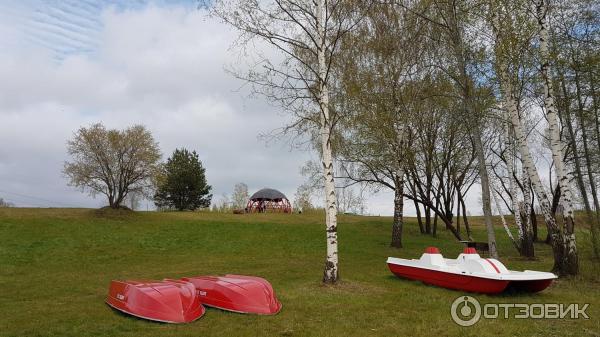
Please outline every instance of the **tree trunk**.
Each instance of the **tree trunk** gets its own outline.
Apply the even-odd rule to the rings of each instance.
[[[517,106],[513,96],[512,78],[509,76],[508,67],[505,62],[501,43],[503,38],[499,32],[500,22],[496,13],[492,12],[492,24],[494,31],[496,40],[495,44],[496,70],[500,85],[503,102],[508,112],[514,130],[515,138],[521,157],[523,167],[526,171],[536,195],[551,237],[555,266],[562,266],[563,256],[563,247],[560,232],[551,209],[549,198],[541,182],[538,171],[535,165],[527,143],[526,134],[522,125]]]
[[[595,131],[595,136],[597,144],[598,149],[600,149],[600,121],[598,97],[596,91],[595,82],[592,76],[592,72],[588,72],[589,76],[590,92],[591,97],[592,95],[592,106],[594,111]],[[594,251],[596,259],[600,259],[600,205],[595,202],[594,219],[590,223],[590,230],[593,242]],[[590,169],[591,164],[588,160],[588,169]],[[595,190],[594,193],[598,193]]]
[[[418,224],[420,231],[421,234],[425,234],[426,233],[422,219],[420,207],[418,202],[417,201],[413,201],[415,206],[418,223]]]
[[[469,223],[467,213],[464,199],[461,194],[460,202],[463,210],[463,219],[465,228],[467,235],[469,241],[474,241],[472,235],[472,234]]]
[[[432,230],[432,235],[433,237],[437,237],[437,233],[438,217],[437,213],[434,213],[434,216]],[[440,196],[436,197],[436,207],[438,210],[440,206],[439,201],[439,197]]]
[[[431,225],[431,211],[430,207],[426,206],[424,206],[425,218],[425,230],[426,234],[432,234]]]
[[[482,204],[489,248],[489,253],[491,257],[498,258],[498,254],[496,246],[495,234],[492,221],[492,215],[490,195],[489,180],[485,158],[485,154],[483,146],[480,119],[482,116],[476,115],[472,94],[471,80],[467,71],[467,62],[465,54],[463,38],[455,2],[448,2],[447,13],[449,21],[450,32],[450,38],[459,73],[459,82],[462,93],[462,99],[466,117],[473,122],[471,129],[472,137],[478,164],[478,171],[481,184],[481,190]]]
[[[326,205],[325,209],[326,213],[326,231],[327,249],[323,280],[324,283],[335,283],[339,280],[338,257],[337,234],[337,210],[334,177],[333,161],[331,143],[331,133],[332,123],[329,112],[329,95],[326,74],[327,69],[325,53],[326,41],[326,33],[324,22],[326,21],[325,0],[319,0],[317,3],[316,15],[317,35],[319,48],[318,49],[319,75],[320,97],[319,101],[321,113],[321,130],[322,162],[324,173],[324,181]]]
[[[532,195],[532,201],[530,206],[531,218],[531,224],[532,228],[533,236],[532,240],[535,242],[539,241],[538,231],[537,214],[535,210],[534,199],[534,195]]]
[[[457,205],[456,224],[456,229],[458,233],[460,233],[460,229],[461,211],[461,205],[459,201],[461,196],[460,195],[460,190],[461,189],[457,188]]]
[[[573,125],[573,119],[571,115],[569,97],[564,78],[561,73],[561,86],[565,102],[564,109],[565,122],[569,136],[571,140],[570,144],[573,155],[573,159],[575,166],[576,180],[582,197],[584,202],[584,206],[586,210],[591,209],[588,196],[583,177],[580,160],[579,150],[577,146],[576,136]]]
[[[518,231],[518,249],[517,249],[522,256],[522,244],[524,240],[524,236],[523,223],[521,219],[519,209],[520,209],[519,204],[517,186],[515,179],[515,163],[516,155],[515,153],[511,135],[509,125],[506,125],[505,136],[505,145],[507,149],[508,153],[507,164],[509,184],[509,189],[511,194],[512,206],[515,221]],[[497,205],[497,207],[500,212],[500,205]]]
[[[520,252],[520,248],[519,244],[512,234],[512,233],[509,228],[500,206],[499,200],[497,196],[497,194],[492,188],[492,194],[495,205],[499,215],[500,215],[501,221],[507,235],[518,252]]]
[[[562,251],[559,261],[555,261],[554,269],[562,274],[570,275],[574,275],[578,273],[578,257],[574,229],[575,224],[571,190],[569,176],[564,163],[564,145],[560,137],[559,122],[553,95],[552,81],[550,77],[549,36],[548,21],[547,17],[549,10],[548,1],[542,0],[537,3],[537,11],[539,28],[540,46],[541,71],[544,87],[544,104],[549,125],[551,145],[551,151],[558,183],[561,189],[564,222],[562,235],[555,233],[561,236],[562,242],[562,246],[557,249]]]
[[[482,206],[483,206],[484,219],[486,227],[489,249],[489,253],[492,258],[498,258],[495,235],[492,218],[489,177],[485,160],[485,156],[481,139],[481,133],[478,122],[473,129],[475,130],[473,136],[474,144],[477,156],[479,173],[481,185]]]
[[[535,213],[533,213],[533,205],[529,178],[524,167],[522,170],[523,198],[523,205],[520,214],[515,214],[515,216],[520,216],[522,220],[522,224],[524,225],[523,235],[523,239],[521,243],[521,255],[532,259],[535,255],[534,244],[534,238],[537,234],[537,225],[535,225],[535,235],[534,232],[534,228],[533,224],[535,220]]]
[[[578,72],[576,69],[575,74],[575,82],[577,102],[578,104],[577,114],[581,131],[584,154],[587,177],[594,206],[596,210],[600,209],[595,180],[593,175],[592,162],[589,148],[588,135],[586,128],[586,122],[584,116],[584,106],[581,94],[581,86]],[[597,224],[594,222],[598,219],[592,213],[588,198],[586,189],[582,177],[578,177],[578,183],[580,179],[582,183],[580,188],[582,196],[584,199],[585,208],[590,228],[592,239],[592,244],[595,257],[600,257],[600,244],[598,241]],[[576,165],[580,161],[576,154]],[[576,171],[578,175],[581,175],[581,171]]]
[[[595,81],[592,76],[592,72],[588,72],[589,75],[590,93],[592,97],[592,106],[594,111],[595,131],[595,136],[597,144],[598,149],[600,149],[600,116],[599,112],[600,108],[600,104],[598,101],[598,97],[596,92]],[[596,211],[600,211],[600,209],[596,209]]]
[[[395,179],[395,186],[394,209],[394,216],[392,230],[392,238],[390,246],[397,248],[402,248],[402,235],[403,223],[404,189],[404,177],[399,175]]]
[[[556,223],[552,213],[550,201],[540,179],[527,143],[525,131],[523,129],[515,102],[512,98],[512,86],[509,80],[504,67],[500,64],[502,90],[505,101],[513,126],[518,147],[521,154],[523,165],[526,170],[534,190],[538,198],[538,202],[547,225],[552,245],[555,265],[553,269],[561,273],[569,273],[564,267],[564,246],[560,231]]]
[[[390,245],[391,247],[402,248],[403,211],[404,203],[404,181],[405,171],[403,157],[404,159],[404,146],[405,130],[404,126],[401,122],[397,121],[396,130],[396,142],[394,146],[396,155],[396,170],[394,178],[395,191],[394,206],[394,216],[392,230],[392,237]]]
[[[551,210],[550,202],[547,194],[544,189],[540,179],[532,157],[525,137],[525,133],[522,127],[516,108],[510,108],[511,121],[512,121],[518,145],[520,150],[524,168],[527,170],[528,175],[538,199],[544,218],[548,226],[549,234],[554,253],[555,267],[561,267],[563,259],[563,249],[562,242],[558,228]]]
[[[565,122],[570,139],[571,150],[573,153],[573,159],[575,166],[575,178],[582,197],[587,218],[590,225],[590,229],[592,236],[592,241],[595,255],[598,255],[598,247],[596,231],[594,231],[596,218],[593,213],[591,207],[584,178],[578,146],[577,147],[576,134],[573,125],[573,119],[571,115],[570,104],[570,100],[566,86],[566,82],[561,72],[561,86],[565,102],[564,107]],[[595,183],[590,173],[590,167],[589,156],[587,146],[587,134],[583,117],[583,106],[581,97],[578,71],[575,69],[575,77],[576,93],[578,105],[578,118],[582,131],[582,135],[584,146],[584,154],[587,162],[586,166],[588,170],[588,177],[591,177],[590,184],[592,194],[596,197]],[[597,197],[594,198],[597,202]]]

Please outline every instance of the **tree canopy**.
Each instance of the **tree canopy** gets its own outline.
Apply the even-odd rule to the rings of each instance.
[[[154,202],[158,208],[162,208],[182,210],[192,210],[209,207],[211,202],[212,196],[210,192],[212,188],[206,181],[205,170],[195,150],[191,152],[186,149],[176,149],[158,173],[156,179],[157,190],[154,196]]]
[[[107,197],[109,206],[113,208],[119,208],[127,195],[133,192],[147,194],[152,187],[152,179],[158,166],[161,155],[158,145],[149,131],[143,125],[136,125],[123,130],[107,129],[100,122],[87,128],[82,126],[67,143],[68,153],[73,159],[64,163],[64,173],[69,180],[70,185],[86,190],[92,195],[102,194]]]

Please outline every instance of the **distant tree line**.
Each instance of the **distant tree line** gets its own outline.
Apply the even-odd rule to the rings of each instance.
[[[0,208],[4,208],[13,207],[14,205],[14,204],[10,202],[5,200],[2,198],[0,198]]]

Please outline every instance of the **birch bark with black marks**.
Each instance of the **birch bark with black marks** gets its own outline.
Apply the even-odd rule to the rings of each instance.
[[[533,206],[530,181],[525,168],[522,168],[522,179],[521,179],[523,187],[523,203],[519,213],[514,215],[520,217],[524,226],[523,236],[523,240],[521,243],[521,255],[532,259],[535,255],[534,240],[533,221],[535,221],[535,216],[533,213]]]
[[[533,160],[519,114],[514,101],[511,97],[512,90],[512,86],[508,78],[506,68],[502,65],[502,61],[496,61],[500,64],[498,66],[502,90],[502,94],[506,103],[509,114],[514,130],[517,143],[524,169],[525,169],[535,192],[538,197],[539,204],[546,223],[548,227],[550,240],[552,245],[555,265],[552,270],[560,271],[562,266],[563,258],[563,242],[561,234],[552,212],[552,206],[548,195],[544,188]]]
[[[524,236],[523,225],[519,210],[519,202],[517,186],[515,179],[515,162],[516,156],[513,144],[510,130],[509,125],[506,125],[505,130],[505,143],[506,149],[508,153],[507,160],[507,165],[509,184],[509,188],[511,195],[512,207],[514,214],[515,223],[517,227],[518,231],[518,244],[517,249],[521,254],[521,248]],[[495,206],[500,210],[499,205]]]
[[[520,246],[519,242],[515,239],[511,231],[505,218],[496,192],[494,188],[492,186],[491,191],[496,209],[501,218],[501,221],[506,233],[514,247],[519,251],[520,251]],[[490,181],[493,182],[493,180]]]
[[[541,62],[540,72],[543,81],[544,93],[544,104],[549,125],[550,142],[553,161],[555,168],[555,172],[561,191],[562,214],[564,222],[561,237],[556,239],[562,241],[562,251],[561,261],[555,261],[555,269],[562,274],[574,275],[578,273],[578,256],[574,228],[575,224],[572,191],[570,185],[570,178],[564,162],[564,153],[565,145],[561,139],[560,132],[559,120],[553,95],[553,84],[550,72],[549,37],[548,17],[549,9],[548,0],[541,0],[536,2],[536,11],[539,28],[540,58]]]
[[[506,25],[506,21],[501,21],[498,16],[499,12],[497,8],[491,11],[492,17],[491,21],[495,39],[494,49],[496,74],[500,83],[500,89],[503,101],[507,104],[508,113],[514,130],[516,143],[520,154],[523,167],[526,171],[534,191],[538,198],[538,202],[548,229],[550,242],[552,246],[554,261],[553,271],[561,275],[568,275],[576,273],[577,271],[567,257],[565,246],[575,237],[563,232],[556,222],[552,208],[550,198],[541,181],[539,173],[534,163],[518,109],[518,104],[515,100],[512,80],[515,74],[509,73],[508,58],[506,54],[513,50],[506,50],[505,29],[501,24]],[[546,99],[548,97],[549,91],[546,83],[545,88]],[[546,52],[547,50],[547,30],[542,36],[546,38]],[[509,21],[511,13],[504,13],[507,17]],[[553,160],[555,157],[556,145],[553,151]],[[558,156],[561,163],[563,158]],[[545,19],[538,21],[545,23]],[[548,122],[552,124],[551,117]],[[556,128],[550,132],[558,130]]]
[[[318,0],[316,9],[317,43],[318,70],[319,72],[318,81],[320,97],[319,102],[321,113],[321,131],[322,161],[325,191],[326,233],[327,246],[326,251],[326,258],[323,279],[323,283],[335,283],[338,279],[338,256],[337,233],[337,210],[334,177],[333,158],[331,144],[331,130],[333,126],[330,116],[329,109],[329,94],[327,80],[326,80],[328,68],[327,68],[325,51],[326,45],[326,32],[325,23],[326,21],[325,0]]]

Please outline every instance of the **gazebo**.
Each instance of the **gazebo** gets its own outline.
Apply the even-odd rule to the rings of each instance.
[[[269,188],[263,188],[252,195],[247,203],[246,212],[251,213],[277,212],[290,213],[292,212],[292,207],[289,200],[287,198],[283,193],[277,190]]]

